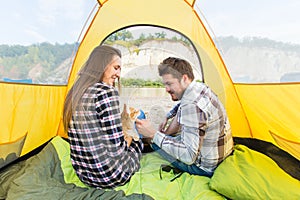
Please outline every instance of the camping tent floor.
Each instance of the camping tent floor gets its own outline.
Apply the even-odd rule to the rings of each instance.
[[[171,173],[163,172],[161,180],[159,177],[159,169],[161,164],[169,164],[155,152],[147,153],[143,155],[141,162],[141,168],[131,179],[128,183],[113,190],[102,190],[88,187],[80,181],[71,165],[70,156],[70,151],[68,142],[57,135],[49,142],[35,152],[37,154],[10,165],[1,170],[0,177],[0,199],[40,199],[41,195],[45,199],[95,199],[99,198],[110,199],[224,199],[280,199],[284,198],[291,199],[299,199],[300,180],[299,171],[299,161],[277,147],[269,143],[258,140],[246,138],[235,138],[235,148],[234,153],[218,166],[212,178],[190,175],[185,173],[179,178],[172,182],[169,181],[175,175]],[[281,161],[287,162],[289,167],[282,165]],[[256,151],[250,148],[257,147]],[[284,168],[288,172],[285,172],[280,166]]]

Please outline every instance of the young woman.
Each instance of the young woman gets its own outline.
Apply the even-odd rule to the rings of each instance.
[[[64,106],[63,120],[65,130],[67,130],[70,143],[72,164],[77,174],[81,181],[90,186],[98,188],[113,188],[117,186],[125,184],[130,178],[140,167],[139,161],[142,154],[143,143],[140,141],[132,141],[131,145],[127,148],[127,143],[124,139],[122,129],[118,90],[115,87],[115,80],[120,78],[121,66],[121,51],[110,46],[100,45],[93,50],[88,59],[80,71],[77,79],[67,95]]]

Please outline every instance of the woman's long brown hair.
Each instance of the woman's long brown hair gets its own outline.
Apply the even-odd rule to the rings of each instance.
[[[69,91],[67,95],[64,103],[63,118],[63,122],[65,131],[67,131],[69,126],[70,121],[72,117],[72,114],[76,109],[81,110],[85,109],[79,104],[83,95],[87,88],[102,80],[103,79],[103,75],[105,71],[108,64],[112,61],[114,56],[119,56],[121,59],[121,52],[117,49],[110,46],[104,45],[100,45],[95,48],[91,53],[88,59],[81,69],[78,74],[78,78],[76,80],[74,84]],[[120,81],[117,82],[120,84]]]

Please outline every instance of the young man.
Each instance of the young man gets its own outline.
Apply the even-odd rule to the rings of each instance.
[[[185,60],[177,58],[169,57],[162,62],[158,67],[159,73],[165,86],[167,92],[170,94],[173,101],[180,101],[167,115],[166,120],[161,124],[160,129],[156,131],[149,120],[137,120],[137,126],[138,132],[142,134],[145,138],[150,138],[152,148],[157,151],[166,159],[171,162],[174,167],[191,174],[202,175],[211,177],[214,171],[220,162],[230,155],[233,149],[233,142],[230,125],[227,116],[226,112],[221,102],[209,87],[203,83],[195,82],[191,65]]]

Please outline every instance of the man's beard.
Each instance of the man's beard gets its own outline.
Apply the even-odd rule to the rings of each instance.
[[[179,100],[176,95],[173,94],[175,93],[169,93],[171,97],[172,100],[174,101],[178,101]]]

